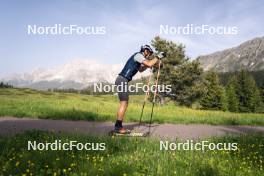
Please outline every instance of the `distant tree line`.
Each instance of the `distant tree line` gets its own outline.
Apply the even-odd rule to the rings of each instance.
[[[13,86],[7,83],[1,82],[0,83],[0,88],[13,88]]]
[[[242,70],[234,75],[228,77],[226,85],[224,86],[220,83],[219,78],[217,73],[213,71],[206,73],[204,85],[205,87],[203,94],[201,98],[200,103],[203,109],[226,110],[233,112],[263,112],[264,96],[264,83],[262,86],[258,87],[253,77],[247,70]]]
[[[54,89],[49,88],[48,91],[52,92],[56,92],[71,93],[80,93],[80,90],[79,90],[72,88],[52,88]]]
[[[117,93],[115,91],[111,91],[107,92],[103,91],[101,92],[97,90],[96,92],[95,89],[94,85],[90,85],[85,88],[78,90],[79,89],[69,88],[58,88],[48,89],[48,91],[53,92],[58,92],[71,93],[75,93],[91,95],[112,95]],[[134,85],[139,82],[145,82],[145,78],[140,79],[142,80],[134,80],[129,83],[129,85],[133,84]],[[131,92],[132,95],[140,95],[144,94],[143,90],[139,89],[139,92]],[[109,85],[107,86],[112,87],[113,84],[107,83],[102,83],[102,87],[103,86]]]
[[[250,74],[254,79],[258,87],[259,87],[263,84],[264,74],[264,70],[260,70],[258,71],[249,71]],[[227,85],[229,77],[236,75],[239,73],[239,70],[234,72],[229,72],[219,73],[219,75],[220,83],[224,85]]]

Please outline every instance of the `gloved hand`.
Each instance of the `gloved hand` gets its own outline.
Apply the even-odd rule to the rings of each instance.
[[[165,52],[161,52],[157,54],[157,57],[160,59],[165,58],[163,57],[167,57],[166,56]]]

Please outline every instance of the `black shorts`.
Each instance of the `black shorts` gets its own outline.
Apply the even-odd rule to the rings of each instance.
[[[120,101],[128,101],[129,99],[128,84],[128,79],[124,77],[119,75],[116,79],[115,84],[118,88],[119,87],[120,90],[117,89],[118,96]],[[122,86],[122,91],[121,89]]]

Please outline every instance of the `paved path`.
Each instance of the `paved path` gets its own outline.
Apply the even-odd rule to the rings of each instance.
[[[109,131],[113,129],[113,122],[99,122],[77,121],[55,120],[36,119],[24,118],[4,117],[0,117],[0,134],[5,136],[20,133],[26,130],[35,129],[45,130],[59,132],[75,132],[88,134],[99,135],[107,135]],[[151,127],[151,137],[158,138],[166,138],[173,139],[177,138],[182,139],[196,139],[209,137],[214,136],[221,136],[227,134],[241,134],[254,132],[258,132],[264,134],[264,126],[231,126],[216,125],[218,126],[199,124],[192,124],[188,125],[182,124],[153,124]],[[129,129],[132,129],[138,132],[144,131],[148,131],[148,125],[143,125],[139,128],[136,123],[127,123],[123,125]]]

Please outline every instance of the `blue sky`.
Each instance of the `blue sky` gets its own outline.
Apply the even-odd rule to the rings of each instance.
[[[0,19],[1,23],[0,32],[0,77],[4,77],[14,73],[19,73],[28,72],[36,68],[52,68],[66,63],[74,59],[90,59],[111,64],[116,64],[125,62],[130,55],[139,49],[140,45],[150,42],[152,38],[159,34],[160,30],[159,25],[182,26],[189,24],[201,25],[206,24],[212,26],[234,26],[238,27],[238,35],[159,35],[162,37],[178,43],[183,43],[186,47],[186,52],[188,56],[195,58],[199,55],[206,54],[216,51],[235,46],[247,40],[257,37],[264,36],[264,2],[260,0],[258,1],[251,0],[246,1],[226,0],[221,1],[197,0],[174,1],[168,0],[104,0],[99,1],[81,0],[63,0],[31,1],[27,0],[23,1],[15,0],[8,1],[2,0],[0,3]],[[74,35],[68,36],[62,35],[48,36],[27,34],[27,25],[35,25],[43,26],[52,26],[57,23],[65,26],[73,24],[80,26],[106,26],[106,35],[80,36]]]

